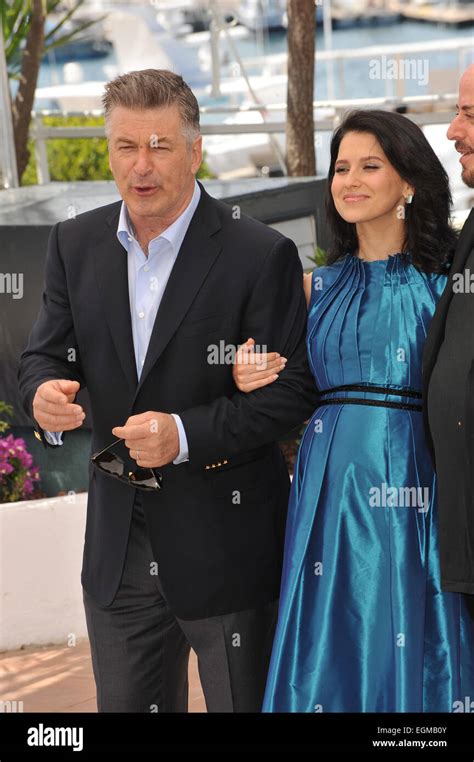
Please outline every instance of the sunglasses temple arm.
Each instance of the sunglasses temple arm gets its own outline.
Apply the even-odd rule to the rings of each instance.
[[[121,438],[114,440],[111,444],[107,445],[107,446],[97,453],[95,453],[94,457],[98,457],[99,456],[108,450],[115,445],[124,440],[120,439]]]

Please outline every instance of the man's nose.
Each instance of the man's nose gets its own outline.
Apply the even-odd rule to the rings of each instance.
[[[446,135],[449,140],[461,140],[463,136],[463,131],[462,131],[460,115],[458,114],[453,120],[449,126]]]
[[[147,150],[140,150],[137,157],[136,161],[134,165],[134,170],[138,173],[136,174],[144,175],[148,173],[152,170],[153,166],[149,155]]]

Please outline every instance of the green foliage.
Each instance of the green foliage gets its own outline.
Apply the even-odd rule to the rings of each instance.
[[[51,180],[59,181],[113,180],[108,161],[107,142],[105,138],[63,138],[47,140],[46,149]],[[103,116],[44,116],[43,121],[44,126],[62,127],[85,126],[100,126],[104,124]],[[22,185],[30,185],[38,183],[33,140],[28,145],[30,152],[30,159],[22,178]],[[204,159],[198,173],[198,179],[213,177]]]
[[[29,0],[0,0],[0,17],[2,25],[8,73],[9,78],[16,80],[19,76],[24,44],[28,35],[32,21],[32,11],[33,3]],[[85,0],[78,0],[66,11],[60,16],[62,0],[42,0],[46,17],[57,17],[57,21],[51,29],[45,34],[44,45],[44,54],[52,49],[57,48],[78,37],[89,27],[106,18],[105,16],[91,20],[79,21],[72,17],[83,4]],[[64,34],[59,34],[62,29]]]
[[[306,257],[311,261],[317,266],[322,266],[326,264],[327,252],[317,245],[315,248],[315,253],[313,257]]]
[[[9,418],[13,415],[13,410],[12,406],[0,400],[0,416],[5,416]],[[5,420],[0,419],[0,433],[4,433],[11,425]]]
[[[107,142],[105,138],[68,138],[47,140],[46,149],[51,180],[60,181],[113,180],[108,164]],[[43,121],[44,126],[62,127],[85,126],[99,126],[104,124],[102,117],[86,116],[44,116]],[[22,185],[37,184],[37,175],[33,141],[30,141],[28,147],[30,151],[30,159],[22,179]]]
[[[203,151],[203,159],[197,174],[197,179],[211,179],[216,177],[214,173],[210,169],[206,161],[206,153],[207,152]]]

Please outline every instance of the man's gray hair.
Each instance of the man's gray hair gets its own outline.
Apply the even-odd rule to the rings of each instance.
[[[106,128],[106,132],[108,136],[108,119],[114,107],[121,106],[130,109],[138,110],[151,109],[176,105],[180,113],[186,138],[191,141],[200,134],[200,119],[199,106],[196,98],[192,91],[182,77],[168,70],[160,69],[146,69],[126,73],[107,83],[102,100],[104,109]]]

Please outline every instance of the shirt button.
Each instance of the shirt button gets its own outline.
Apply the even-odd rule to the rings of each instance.
[[[147,265],[144,266],[144,270],[146,273],[149,269],[149,266]]]
[[[139,318],[143,318],[145,317],[145,313],[143,311],[139,313],[138,314]]]
[[[132,237],[131,236],[127,236],[129,242],[133,241],[132,240]]]

